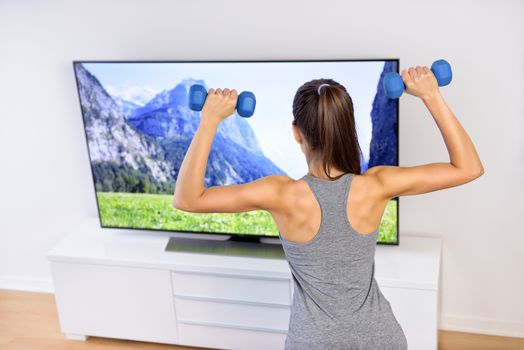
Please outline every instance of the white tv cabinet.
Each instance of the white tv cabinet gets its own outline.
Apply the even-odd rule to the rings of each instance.
[[[286,259],[276,259],[169,252],[164,251],[169,238],[168,233],[114,229],[101,229],[97,217],[81,223],[48,253],[55,290],[55,295],[61,329],[67,338],[85,340],[87,336],[94,336],[223,349],[283,349],[289,320],[293,291],[293,280]],[[410,350],[422,349],[426,350],[437,349],[437,324],[441,246],[441,239],[401,235],[400,246],[377,245],[375,264],[375,274],[377,281],[405,332]],[[188,234],[173,234],[184,238]]]

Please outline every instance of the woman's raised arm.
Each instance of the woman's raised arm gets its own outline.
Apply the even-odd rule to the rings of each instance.
[[[407,93],[421,98],[433,117],[444,139],[450,158],[450,163],[430,163],[411,167],[389,166],[378,166],[368,169],[365,174],[374,176],[384,198],[392,198],[404,195],[415,195],[461,185],[476,179],[484,173],[484,169],[473,143],[468,135],[454,114],[446,103],[439,90],[436,79],[429,68],[417,66],[416,68],[411,67],[409,71],[403,70],[401,75],[406,87]]]

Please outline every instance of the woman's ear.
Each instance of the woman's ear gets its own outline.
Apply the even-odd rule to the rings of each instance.
[[[293,124],[292,123],[292,128],[295,140],[297,141],[297,143],[301,144],[303,143],[303,139],[302,136],[299,131],[297,126]]]

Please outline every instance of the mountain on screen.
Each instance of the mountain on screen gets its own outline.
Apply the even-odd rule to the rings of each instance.
[[[397,132],[398,128],[397,111],[397,101],[389,99],[385,93],[383,86],[383,81],[385,74],[392,71],[396,73],[396,68],[397,62],[389,61],[385,63],[377,85],[377,92],[373,101],[371,114],[372,128],[372,136],[370,144],[370,156],[368,164],[368,168],[380,165],[398,165],[398,158],[397,147],[398,137]]]
[[[163,151],[157,144],[137,131],[125,122],[122,110],[113,99],[103,88],[97,79],[80,64],[76,64],[76,68],[78,85],[87,138],[89,147],[89,153],[92,164],[108,162],[113,162],[124,167],[147,173],[159,181],[166,181],[172,178],[172,169],[170,164],[162,159]],[[97,179],[100,184],[110,179]]]
[[[104,191],[171,193],[180,165],[200,122],[200,113],[192,111],[187,107],[187,94],[190,86],[197,83],[206,86],[203,80],[186,79],[177,84],[172,90],[163,90],[142,106],[118,96],[111,96],[97,79],[81,64],[76,64],[77,80],[90,154],[97,190]],[[249,182],[261,177],[273,174],[285,173],[264,155],[255,134],[246,120],[236,114],[225,119],[219,126],[209,155],[205,178],[205,186],[227,185]]]

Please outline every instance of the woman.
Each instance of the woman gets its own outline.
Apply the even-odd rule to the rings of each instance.
[[[272,215],[280,233],[280,237],[294,280],[295,289],[285,349],[407,349],[407,340],[391,309],[389,302],[380,291],[374,276],[374,257],[379,226],[388,201],[394,197],[420,194],[465,184],[481,176],[484,170],[473,143],[441,95],[435,77],[429,68],[417,66],[401,72],[408,94],[419,97],[429,110],[442,134],[450,156],[450,163],[431,163],[411,167],[389,166],[375,166],[361,174],[360,149],[357,138],[352,100],[344,87],[331,79],[310,80],[298,89],[293,102],[293,133],[306,158],[309,172],[298,180],[282,175],[267,176],[245,184],[204,188],[204,175],[211,144],[220,121],[233,114],[238,96],[235,89],[210,89],[202,114],[201,122],[183,161],[178,175],[173,202],[175,208],[192,212],[241,212],[255,210],[267,210]]]

